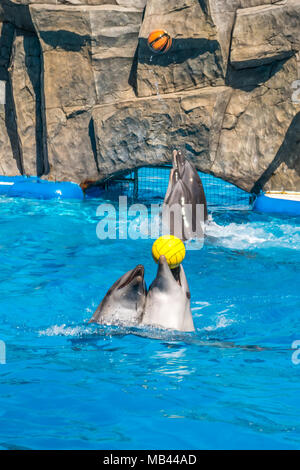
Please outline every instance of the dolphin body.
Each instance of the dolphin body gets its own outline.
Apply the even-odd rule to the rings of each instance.
[[[207,220],[207,204],[202,183],[197,171],[193,164],[186,159],[181,151],[174,150],[173,155],[172,168],[170,174],[168,186],[164,201],[163,218],[164,222],[164,210],[170,210],[170,221],[168,229],[169,233],[183,240],[187,240],[193,238],[203,238],[203,222]],[[201,214],[201,208],[203,208],[203,214]]]
[[[177,272],[173,275],[164,256],[160,256],[157,274],[148,291],[144,313],[141,324],[149,327],[149,325],[165,329],[170,329],[179,331],[190,332],[195,330],[190,307],[190,300],[191,296],[186,277],[182,265],[177,268]]]
[[[163,223],[167,232],[181,239],[186,240],[196,237],[194,236],[192,224],[192,214],[191,210],[193,209],[191,205],[192,195],[190,191],[183,181],[180,179],[178,170],[171,170],[170,181],[171,181],[169,195],[164,199],[163,216]],[[168,210],[168,215],[165,220],[166,210]],[[188,203],[191,206],[188,208]]]
[[[139,265],[119,278],[108,291],[89,322],[94,323],[110,325],[127,326],[153,326],[165,329],[169,329],[181,331],[194,331],[194,326],[190,306],[190,292],[184,271],[181,265],[176,270],[173,275],[168,265],[165,257],[161,256],[159,260],[159,264],[156,278],[151,285],[148,294],[144,278],[144,267]]]
[[[198,173],[193,163],[186,159],[182,152],[179,150],[172,160],[176,159],[177,166],[179,173],[179,175],[182,180],[187,186],[193,196],[193,202],[204,205],[204,220],[206,221],[208,217],[207,207],[207,203],[203,186],[202,182]],[[172,154],[174,155],[176,151]]]
[[[139,265],[127,272],[116,281],[108,291],[89,322],[90,323],[96,323],[112,325],[124,325],[132,326],[136,325],[141,321],[144,310],[147,290],[144,278],[144,267]]]

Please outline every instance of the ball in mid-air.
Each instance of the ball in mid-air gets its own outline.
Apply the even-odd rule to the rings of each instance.
[[[157,264],[161,255],[165,256],[168,264],[171,269],[178,267],[183,260],[185,256],[185,247],[183,242],[178,238],[172,235],[164,235],[157,239],[154,243],[152,247],[152,256]]]
[[[155,30],[150,33],[148,37],[148,45],[152,51],[152,52],[159,53],[163,53],[167,52],[170,48],[172,44],[172,39],[171,37],[166,31],[162,30]]]

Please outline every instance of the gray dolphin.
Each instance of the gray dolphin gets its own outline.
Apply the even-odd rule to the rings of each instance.
[[[108,291],[92,317],[88,323],[95,323],[115,325],[125,324],[131,326],[137,325],[141,320],[145,305],[147,288],[144,279],[144,266],[140,265],[127,272],[116,281]]]
[[[182,265],[178,266],[175,278],[168,265],[165,256],[159,257],[159,263],[156,278],[152,283],[147,295],[145,309],[141,325],[151,325],[162,328],[188,332],[195,330],[190,307],[190,292],[185,274]]]
[[[203,223],[207,218],[207,204],[201,180],[194,166],[185,158],[181,152],[173,151],[173,165],[170,173],[169,182],[164,201],[163,214],[166,217],[167,210],[171,210],[175,215],[171,217],[169,228],[164,226],[164,230],[184,240],[188,240],[192,238],[203,238],[204,234],[203,227]],[[201,216],[201,209],[203,212]],[[163,220],[167,220],[165,217]]]
[[[194,238],[203,238],[203,226],[201,218],[200,206],[196,203],[190,190],[180,177],[178,169],[173,169],[170,176],[171,186],[169,193],[164,201],[163,210],[163,227],[165,232],[174,235],[183,240],[188,240]],[[198,210],[198,219],[195,218]]]
[[[173,168],[175,164],[179,172],[179,176],[189,189],[192,195],[192,203],[203,204],[204,208],[204,220],[207,220],[208,216],[207,209],[207,203],[203,186],[202,182],[198,173],[193,163],[188,160],[183,154],[181,150],[177,151],[175,150],[173,153]]]

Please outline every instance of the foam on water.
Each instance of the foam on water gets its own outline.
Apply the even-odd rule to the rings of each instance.
[[[247,249],[251,250],[260,247],[278,247],[296,250],[300,250],[300,225],[291,226],[290,224],[270,224],[267,226],[264,222],[252,223],[231,223],[227,225],[219,225],[213,221],[211,221],[206,225],[205,232],[208,237],[216,240],[217,245],[233,249]]]
[[[204,328],[204,330],[209,331],[213,331],[217,330],[221,328],[225,328],[232,324],[235,321],[232,319],[228,318],[224,315],[221,315],[217,318],[216,323],[214,326],[208,326]]]
[[[75,337],[79,337],[84,335],[88,335],[92,334],[94,330],[93,329],[92,327],[88,328],[89,327],[77,326],[74,327],[68,326],[65,324],[61,325],[54,325],[44,330],[41,330],[38,332],[40,336],[60,336]]]

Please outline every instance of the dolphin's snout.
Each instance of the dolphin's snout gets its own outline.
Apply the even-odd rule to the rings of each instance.
[[[144,267],[143,265],[139,265],[135,268],[134,273],[134,277],[135,277],[139,280],[143,280],[144,278]]]
[[[168,264],[165,256],[164,255],[160,255],[159,260],[159,265],[163,265]]]
[[[137,265],[136,268],[135,268],[128,273],[127,274],[123,281],[118,287],[119,290],[131,284],[131,283],[135,283],[134,284],[143,282],[144,278],[144,266],[142,265]]]
[[[142,264],[138,264],[136,268],[134,270],[137,276],[141,276],[144,277],[145,269],[143,265]]]

